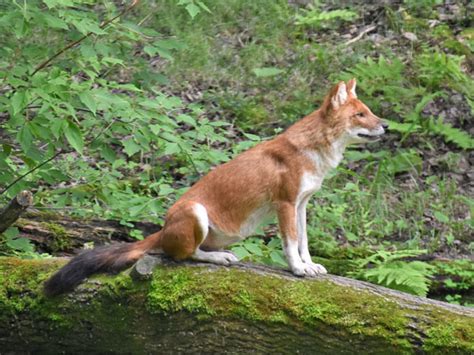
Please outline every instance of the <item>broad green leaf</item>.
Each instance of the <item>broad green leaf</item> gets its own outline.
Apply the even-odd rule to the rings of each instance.
[[[125,153],[130,157],[141,150],[141,148],[131,137],[130,139],[125,140],[121,143],[123,144]]]
[[[51,15],[46,12],[42,12],[41,14],[44,19],[48,25],[50,27],[56,29],[68,29],[68,26],[66,22],[59,18],[55,17]]]
[[[51,131],[56,139],[60,137],[64,130],[64,127],[67,126],[67,121],[63,119],[54,119],[50,126]]]
[[[78,152],[82,154],[84,145],[82,134],[80,130],[76,124],[71,121],[68,121],[67,125],[64,125],[63,130],[67,140],[72,147]]]
[[[96,114],[97,106],[97,104],[93,96],[87,91],[85,91],[78,95],[81,101],[89,110],[93,112],[94,116]]]
[[[102,157],[108,161],[109,163],[113,163],[117,158],[117,157],[114,150],[112,149],[107,145],[103,145],[101,148],[101,153]]]
[[[9,248],[22,252],[24,252],[31,253],[35,251],[34,246],[29,239],[21,237],[22,238],[7,238],[6,243]]]
[[[10,227],[2,233],[5,237],[11,239],[16,237],[19,233],[19,229],[16,227]]]
[[[167,184],[162,184],[160,187],[159,191],[159,195],[162,196],[168,195],[176,191],[173,188]]]
[[[27,122],[20,130],[17,135],[17,140],[19,141],[23,151],[25,153],[28,151],[31,146],[33,142],[33,136],[31,131],[30,126]]]
[[[236,256],[239,260],[241,260],[245,258],[250,256],[251,255],[245,248],[241,246],[237,246],[237,247],[232,248],[232,251]]]
[[[263,256],[263,253],[261,248],[259,245],[252,243],[244,243],[244,247],[252,254],[259,256]]]
[[[196,120],[190,116],[189,115],[181,114],[182,115],[178,115],[176,119],[181,122],[183,122],[191,126],[196,126]]]
[[[166,155],[172,155],[177,153],[181,151],[181,150],[178,144],[176,143],[167,143],[164,150],[163,154]]]
[[[11,99],[12,113],[13,116],[20,112],[23,108],[25,104],[26,96],[25,92],[23,91],[17,91],[12,97]]]
[[[445,223],[449,223],[449,217],[447,216],[443,213],[439,211],[434,211],[434,217],[440,222]]]
[[[207,12],[209,13],[213,13],[211,11],[202,1],[196,0],[196,3],[203,9]]]
[[[270,253],[270,257],[272,261],[273,262],[279,265],[284,266],[288,266],[288,265],[284,257],[283,256],[283,252],[278,250],[279,251],[275,250]]]
[[[193,18],[198,14],[200,13],[200,8],[194,4],[192,3],[190,3],[185,7],[190,16]]]
[[[74,1],[72,0],[43,0],[43,2],[49,7],[47,8],[52,8],[62,6],[74,6]]]
[[[280,74],[284,72],[285,71],[277,68],[268,67],[264,67],[262,68],[257,68],[253,69],[254,74],[258,77],[269,77],[274,76]]]

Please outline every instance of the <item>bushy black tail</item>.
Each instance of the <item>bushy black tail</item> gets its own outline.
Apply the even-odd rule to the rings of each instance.
[[[75,257],[67,264],[44,283],[44,291],[47,296],[54,296],[71,291],[85,279],[90,276],[97,273],[116,273],[126,268],[131,265],[141,257],[145,252],[154,247],[158,247],[159,237],[159,232],[154,234],[142,241],[134,243],[120,244],[99,247],[82,253]]]

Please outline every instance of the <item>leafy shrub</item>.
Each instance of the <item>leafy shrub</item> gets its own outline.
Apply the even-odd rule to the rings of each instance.
[[[207,120],[198,106],[184,103],[180,98],[162,93],[159,87],[162,75],[150,66],[149,59],[172,60],[173,52],[184,49],[183,44],[154,30],[120,19],[106,26],[100,25],[99,18],[111,19],[121,12],[112,2],[106,6],[89,1],[35,1],[2,5],[7,15],[0,20],[0,29],[4,35],[4,42],[0,52],[0,76],[3,94],[0,98],[0,111],[3,115],[4,140],[0,148],[0,183],[5,200],[25,188],[36,189],[38,206],[74,206],[74,212],[80,215],[94,214],[107,218],[120,218],[123,223],[144,218],[160,221],[170,198],[176,191],[171,185],[175,175],[182,176],[181,184],[175,187],[179,195],[181,185],[187,185],[213,164],[228,160],[229,155],[223,150],[213,150],[213,145],[226,143],[225,122]],[[195,14],[194,1],[182,1],[187,11]],[[127,84],[123,77],[125,68],[128,79],[143,77],[146,71],[147,80],[133,80]],[[155,162],[174,155],[175,161],[159,165]],[[198,1],[197,6],[205,11],[205,5]],[[123,180],[124,176],[133,176],[132,180]],[[139,52],[137,56],[130,56],[131,51]]]

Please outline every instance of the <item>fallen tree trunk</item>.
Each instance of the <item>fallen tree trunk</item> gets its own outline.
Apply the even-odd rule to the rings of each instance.
[[[474,310],[463,307],[413,296],[363,282],[331,275],[310,279],[297,278],[285,271],[261,266],[239,264],[229,268],[206,264],[188,263],[176,263],[166,259],[145,257],[132,272],[128,271],[116,276],[100,276],[90,279],[71,294],[48,300],[41,293],[42,282],[64,263],[65,259],[23,260],[11,258],[0,258],[0,348],[2,353],[162,353],[298,353],[359,353],[448,352],[469,353],[474,351]],[[138,279],[129,275],[141,275]]]
[[[89,243],[97,246],[114,241],[123,241],[132,242],[137,240],[130,236],[131,228],[122,225],[117,221],[92,219],[77,219],[59,214],[44,212],[28,212],[16,221],[15,226],[17,226],[20,232],[19,237],[29,238],[35,245],[38,252],[44,252],[64,256],[68,256],[76,254],[84,248],[84,244]],[[152,223],[135,223],[135,229],[141,230],[144,236],[154,233],[162,227]]]

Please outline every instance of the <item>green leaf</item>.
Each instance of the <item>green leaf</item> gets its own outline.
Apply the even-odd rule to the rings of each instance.
[[[59,18],[53,16],[45,12],[42,12],[41,14],[44,19],[49,27],[56,29],[68,29],[68,26],[66,22]]]
[[[201,1],[197,0],[196,3],[204,10],[209,13],[212,13],[210,9]]]
[[[240,246],[235,246],[237,247],[232,248],[232,251],[236,256],[239,260],[241,260],[245,258],[250,256],[251,255],[244,247]]]
[[[445,223],[449,223],[449,217],[442,213],[443,212],[438,211],[434,211],[434,217],[440,222]]]
[[[74,1],[72,0],[43,0],[43,2],[49,7],[47,8],[52,8],[62,6],[74,6]]]
[[[181,114],[182,115],[178,115],[176,118],[178,121],[183,122],[191,126],[196,126],[196,120],[190,116],[189,115]]]
[[[20,112],[23,108],[25,104],[26,99],[26,95],[24,91],[17,91],[12,97],[11,99],[12,113],[13,116]]]
[[[112,149],[107,145],[103,145],[101,148],[101,156],[105,159],[110,163],[113,163],[117,158],[117,157],[113,149]]]
[[[89,110],[93,112],[94,116],[96,114],[97,106],[97,104],[94,97],[90,94],[91,93],[86,91],[79,94],[79,97],[81,101]]]
[[[76,124],[71,121],[68,121],[67,125],[64,125],[63,129],[67,140],[72,147],[78,152],[82,154],[84,145],[82,134],[80,130]]]
[[[31,131],[30,126],[27,122],[20,130],[17,135],[17,140],[19,141],[22,148],[23,152],[27,152],[31,146],[33,142],[33,136]]]
[[[181,149],[177,143],[167,143],[164,150],[163,154],[166,155],[172,155],[180,152],[181,150]]]
[[[244,247],[252,254],[259,256],[263,256],[263,253],[261,248],[259,245],[252,243],[244,243]]]
[[[201,10],[200,9],[199,7],[192,3],[190,3],[185,7],[190,16],[193,18],[198,14],[199,14]]]
[[[272,261],[273,262],[281,266],[288,266],[288,265],[284,257],[283,256],[283,252],[279,250],[275,250],[270,253],[270,257]]]
[[[253,69],[254,74],[258,77],[271,77],[282,73],[285,71],[280,69],[271,67],[265,67],[261,68],[257,68]]]
[[[169,185],[167,184],[162,184],[160,187],[159,191],[159,195],[162,196],[168,195],[176,191]]]
[[[6,238],[15,238],[19,233],[19,229],[16,227],[10,227],[2,233]]]
[[[132,139],[128,139],[122,142],[123,147],[124,145],[124,150],[125,152],[129,157],[133,155],[141,150],[141,147]]]

